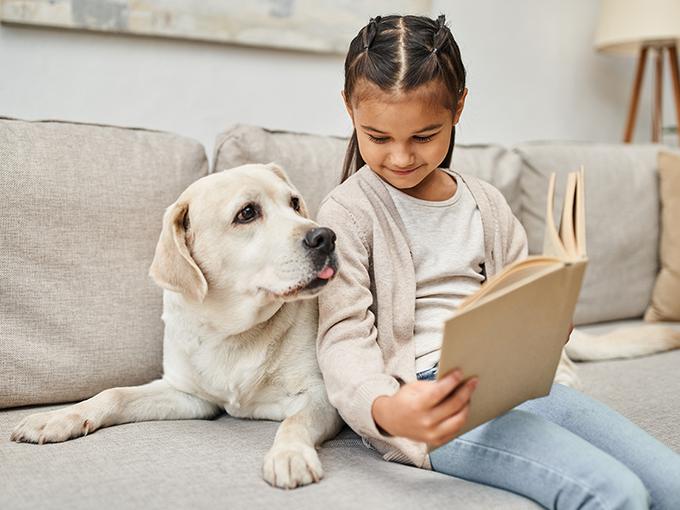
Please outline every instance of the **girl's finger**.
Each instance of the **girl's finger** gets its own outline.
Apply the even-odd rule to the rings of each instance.
[[[428,409],[434,407],[444,400],[461,382],[463,376],[460,370],[456,369],[449,373],[441,379],[431,384],[424,395],[423,401]]]
[[[430,411],[430,417],[433,423],[439,423],[461,411],[469,402],[471,396],[477,386],[478,382],[478,378],[473,378],[460,385],[451,395]]]
[[[433,434],[433,440],[427,444],[433,449],[449,442],[459,435],[459,432],[465,424],[469,413],[469,404],[463,407],[459,412],[440,423],[435,430]]]

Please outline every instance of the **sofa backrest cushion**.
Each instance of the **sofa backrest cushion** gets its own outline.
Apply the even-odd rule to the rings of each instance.
[[[218,135],[215,147],[213,171],[221,171],[244,164],[276,162],[283,167],[304,198],[311,213],[315,217],[320,202],[340,181],[344,157],[349,140],[345,138],[267,130],[256,126],[237,125]],[[502,147],[493,145],[458,145],[454,150],[452,163],[453,169],[479,177],[495,185],[505,196],[515,213],[519,215],[520,199],[519,175],[521,168],[521,160],[518,155]]]
[[[162,213],[191,182],[207,173],[208,165],[203,147],[197,142],[168,133],[51,121],[32,122],[0,118],[0,330],[0,407],[81,400],[109,387],[142,384],[162,375],[162,292],[147,275],[161,227]]]
[[[519,145],[513,149],[523,158],[524,166],[521,175],[522,207],[521,221],[527,230],[530,253],[536,254],[542,251],[547,187],[550,174],[555,171],[557,177],[555,214],[560,213],[567,173],[584,165],[585,171],[586,232],[589,262],[575,314],[575,325],[637,317],[641,317],[649,302],[658,269],[659,215],[659,199],[657,169],[658,145],[641,145],[569,143],[532,143]]]

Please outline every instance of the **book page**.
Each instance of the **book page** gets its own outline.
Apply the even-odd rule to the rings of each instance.
[[[577,176],[575,215],[575,229],[577,252],[580,258],[587,258],[586,235],[585,199],[585,173],[584,168],[582,165]]]
[[[572,259],[577,258],[578,254],[576,245],[575,220],[575,198],[577,182],[577,173],[572,172],[567,175],[567,183],[564,196],[564,200],[561,219],[560,230],[560,238],[567,254]]]
[[[485,282],[478,291],[461,301],[457,308],[458,311],[472,305],[481,299],[495,294],[505,288],[536,273],[541,271],[546,267],[553,266],[561,263],[560,259],[554,257],[540,256],[530,256],[526,258],[515,262],[505,267],[498,273]]]
[[[544,238],[543,255],[556,257],[562,259],[568,259],[567,255],[559,235],[555,224],[554,211],[555,179],[555,172],[550,177],[549,182],[546,206],[545,225]]]

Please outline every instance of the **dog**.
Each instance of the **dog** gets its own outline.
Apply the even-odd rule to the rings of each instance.
[[[315,447],[339,433],[343,422],[329,401],[317,363],[315,346],[318,323],[316,296],[337,272],[334,232],[311,221],[303,200],[282,169],[274,164],[246,165],[206,176],[191,184],[164,213],[162,229],[149,274],[163,290],[163,378],[141,386],[108,389],[83,402],[62,409],[30,415],[15,427],[10,437],[14,442],[53,443],[87,435],[102,427],[148,420],[211,419],[225,411],[233,417],[282,421],[263,463],[262,476],[272,486],[289,489],[319,481],[324,473]]]

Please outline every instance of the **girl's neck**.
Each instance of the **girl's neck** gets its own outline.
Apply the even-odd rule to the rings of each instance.
[[[457,189],[457,184],[455,179],[448,173],[440,169],[435,169],[417,185],[411,188],[399,190],[415,198],[430,201],[443,201],[453,197]]]

